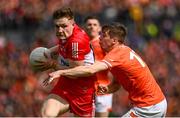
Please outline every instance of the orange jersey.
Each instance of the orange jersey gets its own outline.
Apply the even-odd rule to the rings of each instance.
[[[105,54],[101,48],[100,44],[99,43],[99,39],[94,39],[96,40],[92,40],[91,42],[95,57],[95,60],[102,60],[104,58]],[[96,85],[100,85],[98,84],[102,85],[106,85],[110,83],[110,79],[108,77],[108,69],[107,71],[103,71],[96,73],[97,80]]]
[[[103,62],[108,66],[111,72],[117,81],[122,85],[124,89],[128,91],[129,95],[129,99],[130,99],[134,106],[143,107],[152,105],[158,103],[164,99],[165,98],[160,88],[156,82],[154,78],[149,69],[142,59],[131,49],[128,47],[124,45],[120,46],[118,46],[111,50],[105,57],[102,61]]]

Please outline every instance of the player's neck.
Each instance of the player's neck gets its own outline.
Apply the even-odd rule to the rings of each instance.
[[[111,50],[115,48],[124,46],[124,44],[117,43],[115,44],[114,44],[110,50]]]
[[[93,41],[99,39],[99,35],[93,37],[91,37],[92,42]]]

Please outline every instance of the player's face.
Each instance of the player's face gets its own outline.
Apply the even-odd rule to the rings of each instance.
[[[54,20],[55,25],[56,35],[58,38],[63,40],[68,38],[72,35],[74,26],[74,20],[72,19],[69,20],[68,18],[64,17],[59,19]]]
[[[101,29],[99,21],[96,19],[88,19],[85,25],[85,27],[87,31],[87,32],[89,35],[89,36],[93,38],[98,37]]]
[[[102,33],[104,32],[102,32],[100,35],[100,39],[99,37],[100,41],[101,42],[99,42],[101,47],[105,52],[109,52],[112,48],[114,44],[114,40],[111,38],[107,32]]]

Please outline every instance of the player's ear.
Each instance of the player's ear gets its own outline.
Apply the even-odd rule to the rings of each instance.
[[[70,22],[74,27],[75,23],[74,19],[71,19]]]
[[[73,27],[75,24],[75,22],[73,22]]]
[[[71,20],[71,21],[71,22],[74,27],[75,23],[74,19]]]
[[[118,42],[118,38],[117,37],[113,37],[113,42],[114,44]]]

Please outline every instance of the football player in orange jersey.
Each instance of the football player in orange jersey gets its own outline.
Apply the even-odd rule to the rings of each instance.
[[[87,17],[86,17],[84,22],[85,24],[85,29],[88,34],[89,34],[91,41],[91,45],[95,56],[95,60],[97,60],[98,61],[103,59],[105,55],[105,53],[101,48],[100,44],[99,43],[99,39],[100,35],[99,35],[101,30],[101,26],[99,21],[97,17],[95,16],[89,16]],[[95,116],[98,117],[108,117],[109,115],[109,113],[112,108],[112,94],[108,94],[102,95],[97,94],[97,92],[96,91],[95,102]],[[98,85],[107,86],[110,82],[112,80],[109,71],[106,70],[98,73],[96,73],[97,80],[95,84],[96,84],[96,89]]]
[[[110,70],[114,77],[118,82],[118,84],[122,86],[129,94],[129,98],[132,104],[132,108],[122,117],[165,117],[167,108],[167,102],[165,97],[156,81],[145,62],[141,59],[139,55],[136,53],[129,47],[124,44],[124,41],[126,37],[127,33],[126,28],[121,24],[116,24],[112,25],[106,25],[102,27],[102,33],[100,39],[100,44],[103,50],[107,52],[106,55],[103,60],[96,62],[92,65],[88,66],[79,66],[71,69],[61,70],[54,72],[49,74],[50,78],[49,80],[62,76],[66,76],[81,77],[91,75],[100,71],[106,70]],[[99,88],[98,92],[101,94],[110,93],[114,90],[114,86],[109,86],[105,87],[103,86],[99,86]]]

